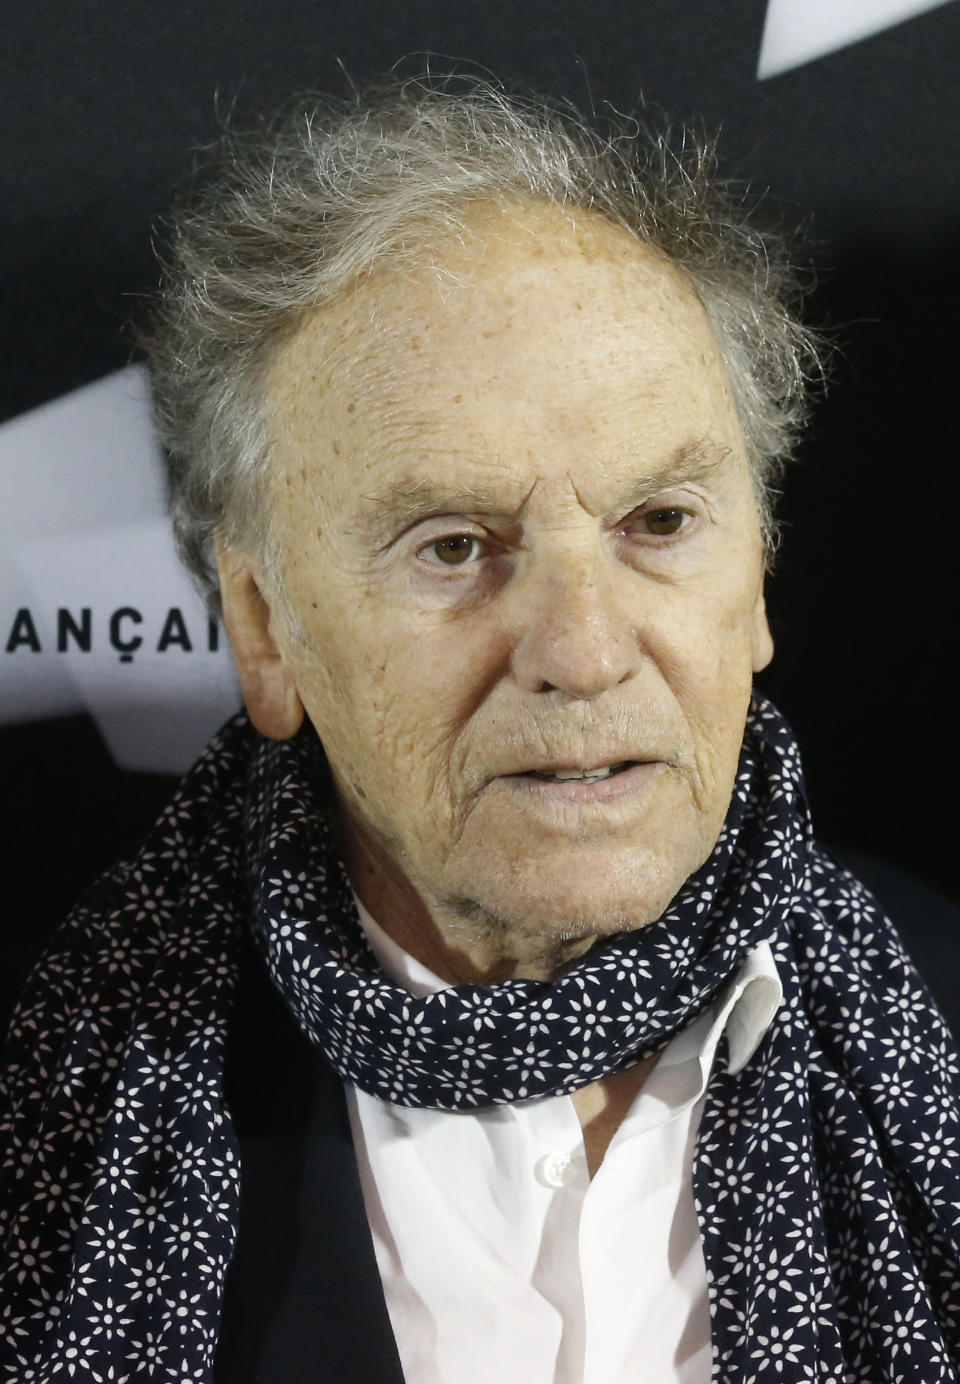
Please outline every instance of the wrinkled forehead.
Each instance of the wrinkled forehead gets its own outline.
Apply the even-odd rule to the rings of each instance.
[[[358,484],[400,474],[415,482],[455,472],[476,487],[500,483],[507,474],[514,489],[541,477],[576,475],[614,486],[619,474],[662,465],[680,450],[707,440],[714,451],[739,450],[739,432],[724,366],[703,309],[688,282],[662,255],[598,216],[538,207],[474,209],[470,222],[421,253],[417,262],[384,265],[357,282],[352,291],[309,316],[275,361],[269,384],[275,440],[272,480],[314,477],[330,504],[350,507]]]
[[[269,375],[269,390],[275,403],[283,399],[285,378],[306,372],[317,387],[331,387],[379,354],[378,366],[389,378],[398,362],[397,353],[407,353],[413,363],[440,337],[447,359],[451,351],[468,373],[472,357],[487,365],[487,343],[523,328],[544,337],[570,334],[580,346],[599,336],[613,343],[636,323],[639,306],[644,320],[636,343],[652,353],[663,349],[665,332],[653,332],[658,315],[673,335],[696,339],[702,355],[718,354],[705,314],[687,277],[660,252],[599,214],[534,203],[479,203],[454,218],[452,225],[413,235],[413,245],[405,245],[359,277],[336,300],[309,313],[278,354]]]

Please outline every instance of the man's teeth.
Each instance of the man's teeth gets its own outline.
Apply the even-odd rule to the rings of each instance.
[[[551,772],[541,771],[533,771],[536,777],[549,780],[580,780],[593,781],[608,777],[611,773],[616,772],[626,767],[625,762],[588,771],[580,771],[563,769]]]

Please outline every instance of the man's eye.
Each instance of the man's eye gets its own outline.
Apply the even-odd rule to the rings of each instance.
[[[689,516],[685,510],[675,507],[664,507],[647,511],[638,518],[638,523],[643,525],[646,532],[656,536],[670,536],[680,531]]]
[[[429,563],[451,566],[463,565],[479,555],[483,545],[480,539],[468,534],[454,534],[436,540],[420,551],[419,556]]]

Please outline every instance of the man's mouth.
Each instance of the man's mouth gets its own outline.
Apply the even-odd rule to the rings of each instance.
[[[539,804],[553,804],[566,810],[570,806],[613,803],[644,793],[662,766],[660,760],[634,760],[630,759],[582,767],[559,765],[519,771],[499,777],[495,782]]]
[[[550,781],[597,781],[617,774],[632,766],[635,761],[622,761],[618,763],[585,770],[562,768],[550,771],[533,770],[528,772],[525,776]]]

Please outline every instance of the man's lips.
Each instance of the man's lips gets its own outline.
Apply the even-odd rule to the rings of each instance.
[[[572,753],[568,756],[556,755],[548,759],[531,759],[520,768],[504,772],[503,777],[516,777],[533,774],[587,774],[609,769],[615,772],[620,772],[639,763],[656,762],[657,756],[634,751],[613,749],[609,751],[597,751],[590,754]]]
[[[552,779],[538,776],[543,772],[554,772],[553,768],[540,771],[525,771],[501,776],[494,781],[513,792],[532,795],[534,799],[557,803],[571,804],[613,801],[636,793],[642,789],[662,765],[659,760],[629,761],[620,760],[607,763],[625,763],[626,767],[603,778],[589,779]]]

